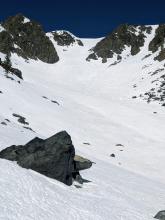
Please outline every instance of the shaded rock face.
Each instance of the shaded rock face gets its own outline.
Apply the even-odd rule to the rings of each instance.
[[[0,52],[7,54],[9,54],[12,52],[16,53],[24,58],[39,59],[44,62],[49,63],[53,63],[58,62],[59,58],[55,49],[52,43],[48,37],[46,35],[41,26],[41,25],[36,22],[30,20],[25,22],[25,18],[23,15],[19,14],[13,17],[9,17],[2,25],[3,26],[5,30],[1,31],[0,34]]]
[[[83,44],[81,40],[77,39],[72,35],[66,31],[54,31],[56,32],[52,32],[55,42],[56,41],[59,46],[68,46],[72,45],[76,43],[80,46],[83,46]]]
[[[158,212],[154,218],[157,219],[161,220],[165,220],[165,210]]]
[[[9,54],[10,52],[14,52],[14,45],[13,40],[10,34],[6,31],[1,31],[0,34],[0,52],[4,53],[5,54]]]
[[[124,24],[122,25],[121,25],[115,30],[110,34],[102,40],[96,44],[96,46],[90,51],[94,52],[88,56],[87,60],[99,58],[99,57],[102,58],[102,62],[107,62],[107,58],[112,58],[115,54],[120,55],[125,48],[126,46],[131,47],[131,55],[135,55],[140,52],[140,47],[144,46],[145,38],[146,38],[145,34],[149,34],[151,32],[152,28],[153,27],[147,26],[136,26]]]
[[[49,138],[45,140],[39,138],[35,138],[23,146],[16,146],[14,145],[5,149],[0,152],[0,158],[7,159],[7,160],[16,161],[21,167],[34,170],[48,177],[61,181],[67,185],[71,185],[74,178],[78,175],[81,168],[85,169],[90,167],[89,165],[83,166],[80,164],[85,163],[77,159],[76,163],[74,159],[75,155],[75,150],[70,136],[66,131],[62,131]]]
[[[153,53],[159,50],[160,48],[160,52],[158,56],[154,58],[156,59],[155,60],[161,61],[165,59],[165,51],[164,47],[165,41],[165,24],[161,24],[161,26],[160,24],[156,30],[155,35],[155,36],[151,42],[150,42],[149,46],[149,50],[153,52]]]

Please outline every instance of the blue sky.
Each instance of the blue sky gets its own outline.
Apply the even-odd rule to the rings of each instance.
[[[20,12],[31,18],[40,22],[44,27],[46,31],[61,29],[69,30],[76,35],[82,37],[98,37],[105,36],[120,24],[124,23],[135,24],[150,24],[165,23],[165,0],[145,0],[133,0],[120,0],[116,1],[106,0],[59,0],[15,0],[0,0],[0,20],[3,20],[9,16],[14,15]]]

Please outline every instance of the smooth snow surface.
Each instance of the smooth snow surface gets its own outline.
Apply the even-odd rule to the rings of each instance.
[[[61,60],[55,64],[46,64],[40,61],[28,60],[26,61],[14,54],[12,56],[12,62],[14,66],[22,71],[24,80],[18,83],[19,79],[13,76],[14,80],[6,78],[1,68],[0,71],[0,95],[0,123],[4,121],[6,125],[0,124],[0,150],[12,144],[24,144],[35,136],[45,138],[65,129],[72,137],[73,143],[76,149],[76,153],[90,159],[95,163],[91,169],[82,172],[83,177],[91,182],[84,184],[81,189],[74,186],[68,187],[61,183],[32,171],[21,168],[16,163],[0,159],[0,219],[5,220],[81,220],[151,220],[158,211],[165,208],[165,171],[164,167],[165,149],[165,109],[156,103],[147,104],[143,99],[132,99],[132,96],[145,92],[154,86],[151,82],[155,76],[148,75],[149,71],[154,71],[165,64],[153,61],[154,55],[142,60],[148,53],[146,48],[150,38],[154,36],[154,26],[152,35],[147,37],[145,46],[137,56],[130,56],[128,47],[123,55],[124,59],[116,65],[111,65],[115,60],[109,60],[106,64],[102,64],[100,60],[87,62],[86,58],[89,54],[89,50],[101,39],[81,39],[85,46],[61,47],[56,45],[51,34],[48,34],[55,46]],[[23,116],[35,132],[26,129],[17,120],[13,113]],[[113,152],[116,157],[109,157]],[[91,143],[88,146],[82,143]],[[138,86],[133,88],[134,83]],[[52,100],[60,104],[51,102]],[[144,65],[148,68],[143,69]]]

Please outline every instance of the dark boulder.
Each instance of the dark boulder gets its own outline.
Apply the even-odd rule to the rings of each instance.
[[[74,160],[75,156],[75,150],[70,136],[66,131],[62,131],[49,138],[45,140],[36,137],[25,145],[16,146],[14,145],[5,149],[0,152],[0,158],[9,160],[16,161],[21,167],[34,170],[46,176],[60,181],[68,185],[72,184],[73,179],[76,179],[79,174],[79,169],[86,169],[90,167],[89,162],[84,165],[85,159],[82,161],[79,160],[79,163]]]
[[[157,219],[161,220],[165,220],[165,210],[158,212],[155,216],[154,218]]]

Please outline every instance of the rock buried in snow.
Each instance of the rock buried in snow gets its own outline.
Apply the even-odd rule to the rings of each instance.
[[[92,166],[92,162],[84,158],[77,156],[75,158],[75,151],[70,135],[66,131],[62,131],[45,140],[41,139],[37,137],[32,140],[23,146],[24,145],[16,146],[14,145],[5,149],[0,152],[0,158],[7,159],[7,160],[16,161],[21,167],[34,170],[48,177],[61,181],[67,185],[71,185],[73,181],[79,174],[79,170],[86,169]]]
[[[26,118],[18,114],[13,113],[12,115],[17,118],[18,118],[18,122],[22,124],[29,125],[29,124],[30,123],[26,122]]]
[[[157,219],[161,220],[165,220],[165,210],[158,212],[155,216],[154,218]]]

